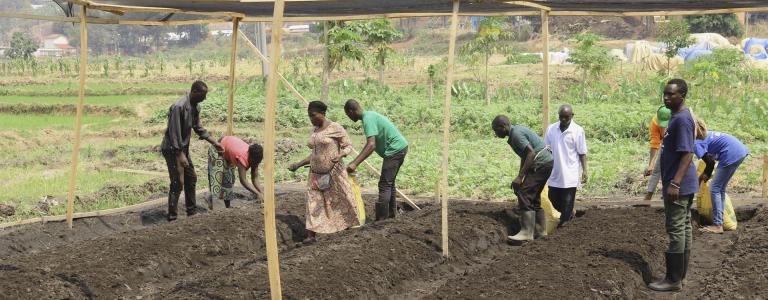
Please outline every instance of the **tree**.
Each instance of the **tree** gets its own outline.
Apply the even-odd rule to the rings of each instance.
[[[739,37],[743,35],[743,29],[735,14],[715,14],[713,15],[691,16],[686,16],[685,19],[690,25],[690,31],[694,33],[707,33],[711,32],[718,33],[725,36]]]
[[[12,59],[21,59],[28,60],[32,59],[32,55],[39,47],[38,43],[26,34],[21,32],[15,32],[12,36],[10,43],[10,48],[7,53],[7,56]]]
[[[358,23],[345,21],[326,21],[322,23],[324,34],[320,35],[320,42],[325,45],[325,50],[322,79],[321,101],[327,101],[328,97],[328,88],[330,73],[340,65],[345,60],[351,59],[360,61],[364,56],[364,47],[363,38],[359,31]]]
[[[394,40],[402,37],[404,33],[395,28],[388,19],[378,19],[365,22],[360,24],[361,33],[365,36],[365,42],[374,49],[379,67],[379,81],[383,83],[384,81],[384,71],[386,59],[389,53],[394,52],[390,45]]]
[[[680,20],[673,20],[661,24],[658,29],[658,40],[666,45],[665,53],[664,53],[667,58],[667,76],[670,72],[670,61],[679,51],[679,49],[687,47],[695,43],[694,39],[690,35],[690,28],[687,22]]]
[[[465,57],[469,58],[470,62],[476,62],[481,59],[485,68],[484,76],[485,88],[484,96],[485,94],[486,105],[490,104],[490,97],[488,75],[488,70],[489,60],[491,56],[497,53],[506,53],[510,51],[510,47],[503,44],[503,41],[511,40],[514,36],[507,31],[505,20],[503,17],[488,17],[479,22],[478,26],[479,32],[473,40],[462,46],[460,53]]]
[[[589,33],[580,33],[574,37],[578,44],[571,54],[567,61],[575,64],[577,68],[585,73],[585,75],[593,77],[599,77],[607,71],[612,66],[613,62],[612,58],[608,54],[608,48],[597,45],[596,43],[604,39],[602,36]]]

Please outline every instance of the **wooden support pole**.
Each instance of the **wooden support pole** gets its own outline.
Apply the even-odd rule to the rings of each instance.
[[[442,176],[440,193],[441,199],[441,214],[442,236],[442,255],[447,258],[450,254],[449,249],[448,214],[448,208],[449,186],[448,178],[450,131],[451,107],[451,96],[452,98],[451,88],[453,79],[454,61],[458,21],[459,0],[453,0],[453,9],[451,17],[451,21],[446,79],[445,90],[443,131],[442,154]]]
[[[280,79],[287,88],[300,100],[306,105],[308,105],[309,101],[299,93],[297,89],[280,73],[277,73]],[[240,31],[240,36],[248,47],[254,51],[260,58],[264,63],[269,64],[268,58],[262,54],[254,44]],[[400,190],[396,188],[396,191],[400,196],[404,198],[409,205],[416,210],[420,210],[420,208],[413,200]],[[381,176],[381,172],[372,165],[367,161],[362,161],[368,170],[377,176]],[[359,155],[359,152],[353,148],[354,155]]]
[[[231,48],[231,57],[229,78],[228,95],[227,118],[227,135],[231,136],[233,133],[233,122],[235,82],[236,70],[237,52],[238,40],[239,26],[240,18],[234,18],[232,23]]]
[[[282,299],[276,229],[275,177],[275,144],[276,104],[279,80],[277,76],[268,76],[267,82],[266,101],[265,119],[264,123],[265,129],[264,151],[265,157],[264,175],[265,179],[264,204],[265,234],[266,243],[267,261],[270,285],[271,299],[276,300]],[[281,55],[281,45],[283,21],[283,15],[285,4],[284,0],[275,0],[274,5],[271,35],[271,51],[272,57],[269,74],[277,74]]]
[[[549,82],[550,77],[549,70],[549,12],[545,10],[541,10],[541,20],[542,24],[541,33],[543,41],[542,59],[543,67],[543,85],[542,102],[543,100],[542,112],[543,116],[542,123],[543,128],[542,135],[546,135],[546,131],[549,125],[549,114],[550,86]]]
[[[763,170],[762,179],[762,196],[768,200],[768,154],[767,154],[763,156],[763,165],[762,172]]]
[[[71,158],[71,165],[67,198],[66,217],[69,228],[73,228],[74,201],[75,195],[75,190],[81,138],[81,133],[83,109],[83,105],[85,93],[85,81],[87,74],[87,59],[88,55],[87,30],[86,14],[87,10],[85,6],[81,6],[80,15],[80,31],[81,37],[79,71],[79,95],[76,114],[75,137]]]

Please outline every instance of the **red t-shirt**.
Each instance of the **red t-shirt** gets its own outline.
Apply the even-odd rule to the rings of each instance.
[[[250,161],[249,163],[248,153],[249,145],[245,142],[237,137],[229,136],[224,136],[220,142],[224,150],[223,156],[225,160],[231,164],[237,163],[246,168],[246,169],[250,167]]]

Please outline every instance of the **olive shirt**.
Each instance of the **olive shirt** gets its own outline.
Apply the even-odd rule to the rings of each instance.
[[[517,125],[512,125],[509,131],[509,135],[507,143],[511,146],[513,150],[521,159],[521,165],[525,164],[526,156],[526,149],[529,144],[534,151],[535,159],[533,165],[534,169],[543,164],[548,163],[553,161],[552,153],[548,150],[544,150],[546,146],[543,140],[531,130],[525,127]]]

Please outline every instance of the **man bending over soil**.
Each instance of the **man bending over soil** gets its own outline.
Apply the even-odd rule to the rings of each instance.
[[[396,191],[395,180],[403,163],[408,150],[408,142],[393,123],[386,117],[374,111],[365,111],[356,100],[351,99],[346,102],[344,109],[346,114],[353,122],[362,121],[364,133],[367,139],[365,146],[358,156],[347,166],[347,173],[354,173],[358,165],[370,156],[374,151],[383,158],[380,180],[378,185],[379,191],[379,196],[375,206],[376,219],[381,220],[395,217],[397,209],[396,204]]]
[[[553,155],[542,139],[529,129],[519,125],[511,125],[507,116],[499,115],[492,122],[492,128],[498,138],[507,138],[507,142],[512,149],[521,159],[518,176],[513,180],[511,187],[517,196],[520,213],[520,230],[516,235],[507,237],[511,242],[520,243],[546,236],[546,219],[544,211],[541,206],[541,194],[553,168]]]

